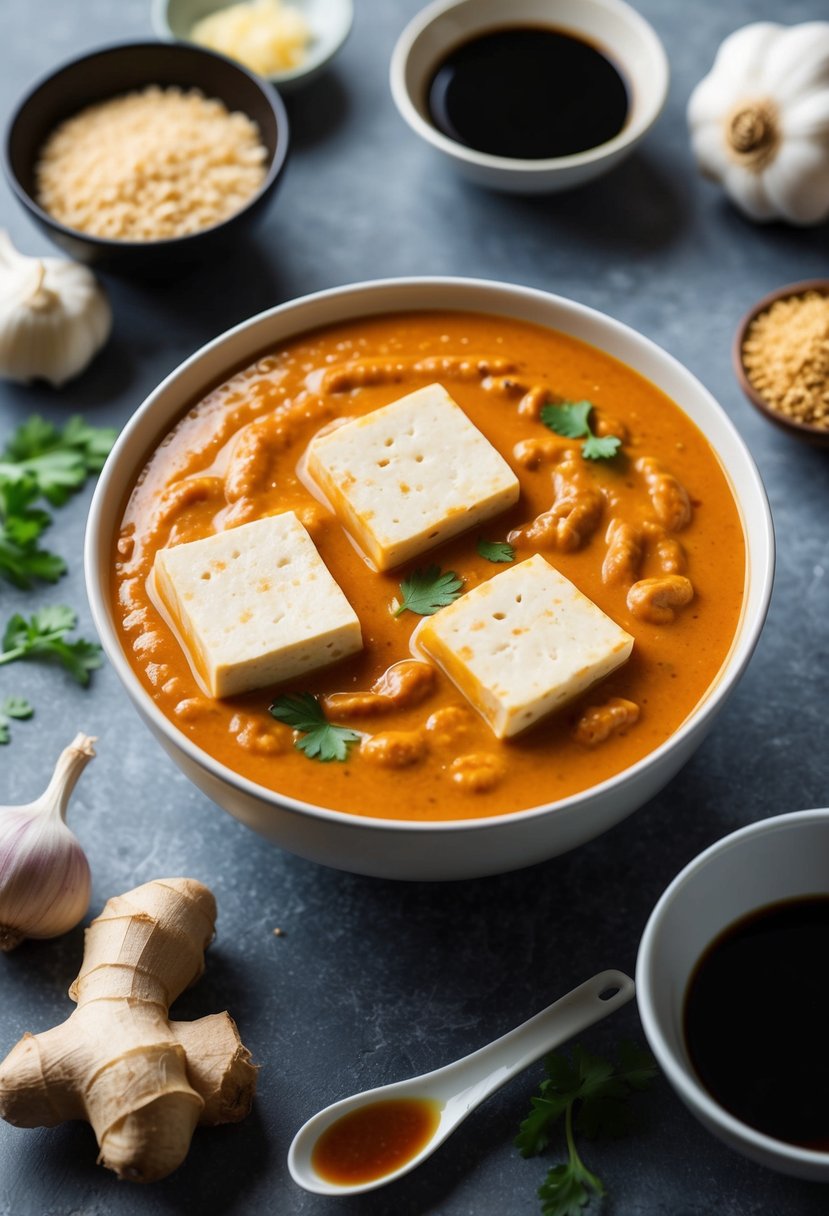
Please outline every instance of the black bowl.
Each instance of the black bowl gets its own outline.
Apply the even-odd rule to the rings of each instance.
[[[285,165],[289,141],[288,119],[281,99],[274,88],[226,57],[191,45],[154,42],[117,44],[76,58],[37,83],[22,100],[8,122],[3,149],[5,173],[18,200],[47,235],[75,259],[106,269],[142,274],[164,273],[190,262],[200,262],[225,247],[262,215],[276,188]],[[200,89],[206,96],[221,100],[229,110],[242,111],[255,121],[268,154],[268,175],[259,190],[243,208],[217,225],[189,235],[155,241],[127,241],[99,237],[74,230],[55,219],[38,205],[35,195],[35,166],[44,141],[59,123],[89,105],[151,84]]]

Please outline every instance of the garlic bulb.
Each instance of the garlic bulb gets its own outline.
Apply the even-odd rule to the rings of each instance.
[[[28,257],[18,252],[5,232],[0,231],[0,376],[23,383],[41,377],[57,387],[82,372],[110,334],[112,319],[108,301],[92,273],[84,267],[65,259]]]
[[[829,22],[817,21],[788,27],[765,22],[748,25],[724,39],[711,70],[692,93],[688,106],[688,119],[694,154],[703,173],[721,183],[734,203],[753,220],[762,221],[781,219],[800,225],[816,224],[829,217]]]
[[[90,871],[86,857],[78,841],[64,821],[68,801],[80,774],[94,754],[93,738],[79,734],[61,754],[48,788],[40,798],[30,805],[0,808],[0,951],[10,951],[26,937],[45,938],[57,936],[74,927],[86,913],[90,898]]]

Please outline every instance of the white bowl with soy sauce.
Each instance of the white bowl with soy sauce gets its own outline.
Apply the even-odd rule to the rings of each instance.
[[[746,1157],[782,1173],[829,1182],[829,1036],[826,1031],[829,986],[829,808],[792,813],[757,822],[722,839],[694,859],[671,883],[653,910],[641,940],[636,973],[637,1000],[644,1030],[661,1068],[685,1105],[712,1133]]]
[[[512,193],[551,193],[579,186],[614,167],[637,146],[659,116],[668,93],[669,71],[665,50],[652,27],[623,0],[436,0],[411,21],[399,38],[391,58],[390,81],[394,102],[406,123],[468,179],[481,186]]]

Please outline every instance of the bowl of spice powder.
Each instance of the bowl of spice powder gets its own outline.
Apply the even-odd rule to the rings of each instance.
[[[814,279],[785,286],[763,298],[744,318],[737,331],[733,351],[735,371],[746,396],[766,418],[789,433],[818,446],[829,446],[829,279]]]

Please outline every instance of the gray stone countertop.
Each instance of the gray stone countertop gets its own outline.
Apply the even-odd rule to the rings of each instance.
[[[769,490],[779,546],[776,585],[768,623],[750,667],[711,736],[663,793],[608,834],[573,853],[523,872],[458,884],[398,884],[336,872],[282,853],[215,808],[165,757],[136,717],[110,668],[84,693],[55,670],[31,664],[2,669],[0,691],[27,695],[38,711],[0,752],[0,804],[24,802],[40,791],[53,757],[79,728],[99,736],[99,755],[78,788],[70,819],[89,856],[94,874],[93,913],[111,895],[158,876],[185,872],[210,884],[219,900],[219,928],[203,980],[178,1003],[183,1018],[229,1007],[262,1070],[254,1114],[239,1126],[197,1132],[187,1163],[170,1180],[143,1188],[119,1183],[96,1165],[92,1133],[81,1123],[31,1132],[0,1125],[0,1213],[4,1216],[158,1216],[188,1212],[372,1216],[533,1216],[547,1162],[521,1159],[511,1143],[542,1071],[537,1065],[486,1103],[430,1162],[397,1184],[357,1200],[330,1201],[300,1192],[286,1173],[286,1152],[294,1131],[313,1111],[348,1092],[435,1067],[494,1038],[603,966],[633,970],[639,936],[654,901],[674,874],[704,846],[751,820],[827,803],[826,690],[829,626],[828,456],[776,434],[743,400],[730,369],[730,344],[738,318],[757,297],[780,284],[826,272],[829,230],[752,226],[693,170],[684,118],[686,100],[726,33],[751,20],[825,18],[824,0],[638,1],[668,47],[673,76],[668,107],[641,151],[605,179],[568,195],[530,200],[487,193],[464,184],[403,126],[389,98],[386,67],[394,40],[420,0],[357,0],[356,28],[332,70],[289,102],[295,149],[281,191],[257,235],[230,257],[161,287],[107,278],[115,315],[113,340],[86,373],[59,393],[44,387],[0,389],[0,440],[33,410],[59,421],[78,411],[94,422],[122,425],[159,379],[208,339],[266,306],[327,286],[380,276],[445,273],[514,281],[567,295],[633,325],[679,358],[712,390],[745,438]],[[623,1216],[818,1216],[829,1201],[822,1187],[779,1177],[731,1153],[705,1133],[661,1080],[638,1103],[638,1127],[624,1140],[591,1144],[588,1159],[609,1188],[603,1212]],[[149,0],[7,0],[2,13],[0,105],[6,114],[26,85],[57,63],[96,44],[150,34]],[[0,1057],[24,1031],[44,1029],[64,1019],[82,948],[81,928],[56,941],[26,945],[0,961]],[[2,616],[57,600],[77,606],[85,633],[91,632],[80,563],[89,488],[56,514],[49,545],[69,558],[70,574],[55,588],[28,595],[0,585]],[[594,1052],[611,1051],[622,1036],[642,1038],[634,1007],[630,1007],[582,1039]],[[26,251],[50,251],[2,185],[0,222]]]

